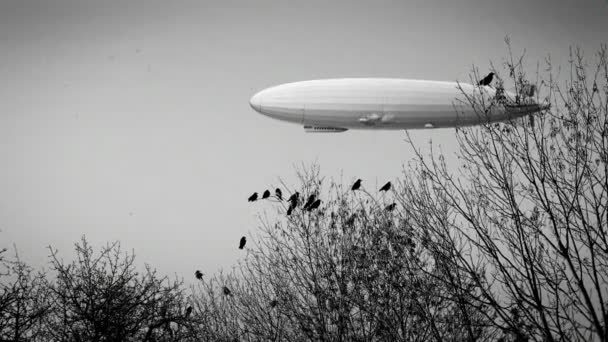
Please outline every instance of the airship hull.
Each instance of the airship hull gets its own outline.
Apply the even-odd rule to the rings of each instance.
[[[473,125],[485,122],[497,122],[526,115],[542,110],[544,106],[529,102],[519,105],[495,102],[496,90],[491,87],[480,87],[463,83],[400,79],[368,78],[349,78],[306,81],[284,84],[266,89],[254,95],[250,101],[251,107],[258,112],[275,119],[301,124],[310,132],[338,132],[350,129],[413,129],[451,127]],[[468,95],[487,102],[485,108],[492,103],[488,111],[475,110],[467,99]],[[513,94],[504,94],[508,98],[514,98]]]

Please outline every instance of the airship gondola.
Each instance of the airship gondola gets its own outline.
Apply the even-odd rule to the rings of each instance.
[[[539,104],[528,98],[523,101],[516,100],[515,95],[509,92],[497,93],[495,88],[488,86],[476,86],[466,83],[402,79],[378,78],[345,78],[304,81],[284,84],[265,89],[255,94],[250,100],[250,105],[255,111],[275,119],[303,125],[307,132],[341,132],[351,129],[383,129],[387,130],[437,128],[475,125],[487,122],[499,122],[539,112],[548,108],[548,104]],[[473,106],[469,98],[485,103]]]

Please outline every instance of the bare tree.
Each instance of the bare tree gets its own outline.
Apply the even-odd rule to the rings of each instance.
[[[44,273],[35,273],[33,269],[20,260],[16,252],[14,259],[0,258],[0,265],[0,298],[0,340],[15,341],[31,341],[40,340],[44,320],[50,309],[50,302],[48,296],[48,290],[44,285]]]
[[[118,242],[106,245],[97,255],[84,237],[75,245],[76,259],[67,265],[57,256],[57,251],[50,248],[52,269],[56,272],[57,278],[48,284],[53,300],[53,310],[46,323],[48,339],[66,341],[182,341],[191,335],[191,318],[186,312],[187,304],[182,283],[178,281],[171,281],[166,277],[159,278],[148,265],[142,273],[136,271],[134,262],[135,254],[123,253]]]
[[[504,62],[499,87],[509,83],[516,89],[514,98],[506,97],[487,102],[479,93],[464,99],[483,118],[489,106],[508,106],[526,101],[532,96],[538,101],[549,101],[552,107],[537,116],[500,123],[457,129],[460,165],[448,165],[442,154],[431,151],[430,156],[423,155],[409,139],[417,154],[417,161],[407,170],[398,193],[399,201],[429,256],[433,254],[444,274],[436,279],[457,292],[467,289],[452,278],[459,277],[469,280],[475,290],[462,298],[462,307],[482,313],[491,325],[486,331],[490,336],[515,341],[608,341],[607,307],[608,285],[608,102],[608,72],[607,49],[603,46],[589,65],[580,50],[571,50],[568,79],[561,81],[548,57],[545,71],[539,71],[532,81],[525,72],[524,58],[514,59],[512,55]],[[460,302],[458,295],[450,300]]]
[[[297,189],[303,202],[313,193],[324,203],[316,210],[303,210],[302,203],[286,217],[289,204],[273,204],[271,210],[277,213],[274,219],[263,218],[257,246],[251,246],[247,257],[232,274],[230,279],[224,278],[220,282],[230,284],[233,296],[219,298],[220,313],[219,326],[232,329],[233,334],[221,335],[254,340],[262,340],[391,341],[464,340],[471,336],[475,339],[483,336],[484,318],[477,312],[466,307],[459,308],[457,302],[441,300],[455,292],[436,280],[436,274],[443,271],[437,267],[431,256],[422,254],[421,246],[406,217],[399,210],[389,211],[384,208],[394,200],[390,193],[382,197],[375,191],[351,191],[349,186],[330,181],[326,188],[316,166],[298,172],[302,183]],[[209,281],[201,285],[202,290],[195,298],[206,317],[212,304],[218,305],[217,292]],[[470,281],[461,277],[454,280],[464,284]],[[220,287],[216,280],[216,290]]]

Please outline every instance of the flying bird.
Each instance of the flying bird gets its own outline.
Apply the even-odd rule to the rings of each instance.
[[[311,194],[308,199],[303,208],[305,210],[306,210],[312,205],[316,198],[316,196],[315,194]]]
[[[396,205],[396,203],[391,203],[393,204],[388,204],[390,205],[386,206],[385,210],[388,211],[393,211],[395,209]]]
[[[391,189],[391,183],[390,181],[388,182],[383,186],[378,190],[380,191],[387,191]]]
[[[246,241],[247,241],[245,236],[244,236],[240,239],[239,248],[239,249],[243,249],[246,243]]]
[[[276,188],[275,193],[276,197],[280,200],[282,200],[282,191],[278,188]]]
[[[185,314],[187,318],[192,312],[193,309],[190,305],[188,308],[187,306],[186,313],[187,314]]]
[[[265,190],[263,194],[262,199],[266,199],[266,198],[270,197],[270,192],[269,190]]]
[[[361,179],[357,179],[357,181],[352,185],[351,190],[353,190],[354,191],[359,189],[361,185],[362,180]]]
[[[256,192],[254,192],[248,199],[249,203],[250,202],[256,201],[258,197],[258,193]]]
[[[478,82],[478,85],[483,86],[487,86],[492,82],[494,74],[494,72],[490,72],[488,75]]]
[[[230,296],[232,295],[230,289],[225,286],[223,288],[223,292],[226,296]]]
[[[195,275],[195,276],[198,280],[202,280],[203,276],[203,274],[200,270],[196,270]]]
[[[318,199],[316,201],[311,204],[308,208],[308,211],[312,211],[313,209],[317,209],[320,205],[321,201],[322,200]]]

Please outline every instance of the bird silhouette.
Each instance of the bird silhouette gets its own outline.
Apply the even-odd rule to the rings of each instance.
[[[311,195],[310,195],[308,199],[303,208],[305,210],[307,210],[310,206],[315,200],[317,195],[313,194]]]
[[[380,191],[387,191],[391,189],[391,183],[390,181],[388,182],[383,186],[378,190]]]
[[[494,74],[494,72],[490,72],[488,75],[478,82],[478,85],[481,86],[487,86],[492,82]]]
[[[294,207],[291,205],[288,207],[287,213],[286,211],[287,216],[290,216]]]
[[[321,201],[322,200],[318,199],[312,203],[308,208],[308,211],[312,211],[313,209],[317,209],[320,205]]]
[[[299,192],[296,192],[290,196],[288,200],[291,204],[292,207],[295,208],[297,207],[299,199]]]
[[[247,241],[245,236],[244,236],[240,239],[239,248],[239,249],[243,249],[246,243],[246,241]]]
[[[386,211],[393,211],[395,209],[396,205],[396,203],[391,203],[393,204],[390,204],[387,206],[385,208]]]
[[[228,287],[224,286],[223,287],[223,292],[226,296],[230,296],[232,295],[230,289]]]
[[[202,280],[203,276],[203,274],[200,270],[196,270],[195,275],[195,276],[198,280]]]
[[[256,192],[254,192],[248,199],[249,203],[250,202],[256,201],[258,197],[258,193]]]
[[[262,196],[262,199],[266,199],[266,198],[270,197],[270,192],[269,190],[265,190]]]
[[[359,189],[361,185],[362,180],[361,179],[357,179],[357,181],[352,185],[351,190],[353,190],[354,191]]]
[[[188,317],[192,312],[193,308],[190,306],[188,307],[187,307],[185,316]]]
[[[280,200],[282,200],[282,191],[278,188],[276,188],[275,193],[276,197]]]

